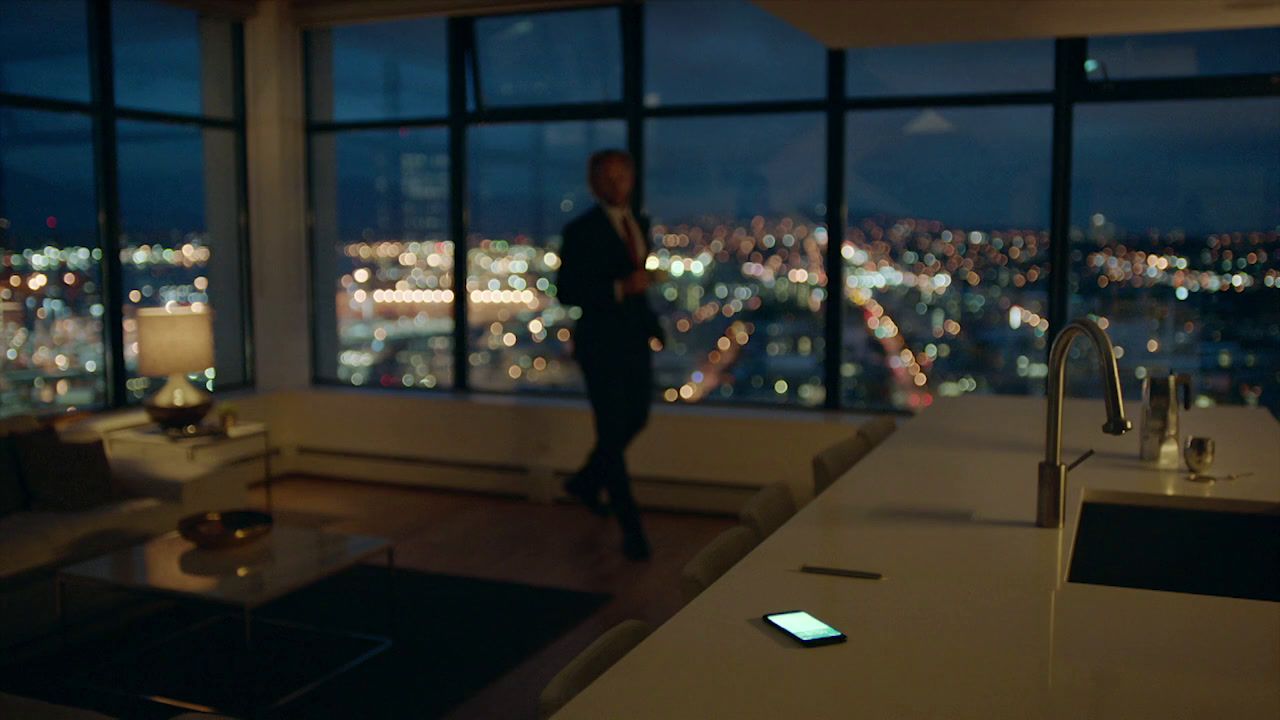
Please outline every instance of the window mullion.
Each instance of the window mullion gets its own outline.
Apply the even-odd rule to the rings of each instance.
[[[846,81],[846,59],[844,50],[829,50],[827,56],[826,201],[827,245],[825,255],[826,288],[824,327],[825,348],[824,361],[825,407],[832,410],[840,407],[842,398],[840,369],[842,350],[844,268],[841,250],[847,222],[847,210],[844,161],[846,140],[844,110],[844,97]]]
[[[448,108],[449,116],[450,234],[453,244],[453,366],[453,389],[465,391],[469,388],[468,363],[469,353],[468,340],[467,249],[468,219],[466,201],[467,187],[466,108],[466,65],[469,56],[474,58],[474,20],[470,18],[455,18],[448,21]],[[473,66],[476,71],[477,107],[480,107],[478,69]]]
[[[1050,200],[1049,336],[1046,345],[1046,356],[1056,334],[1068,321],[1070,298],[1070,218],[1071,164],[1073,148],[1073,99],[1083,71],[1085,39],[1057,39],[1055,46],[1055,80],[1053,121]]]
[[[120,227],[118,165],[112,44],[111,9],[109,0],[89,0],[88,17],[93,113],[95,172],[100,245],[103,257],[101,292],[105,309],[102,321],[105,349],[105,372],[107,383],[107,405],[114,407],[124,406],[127,398],[123,338],[123,274],[119,250]]]

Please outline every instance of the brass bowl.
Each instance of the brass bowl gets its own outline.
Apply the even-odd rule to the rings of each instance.
[[[252,510],[227,510],[229,511],[199,513],[184,518],[179,522],[178,529],[181,536],[194,543],[201,549],[223,549],[243,546],[253,542],[269,533],[274,520],[270,514]]]

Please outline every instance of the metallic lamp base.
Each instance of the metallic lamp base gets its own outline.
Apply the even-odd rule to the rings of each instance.
[[[183,375],[171,375],[160,390],[144,401],[143,405],[150,418],[164,429],[179,431],[199,425],[212,408],[212,399],[210,395],[190,384]]]

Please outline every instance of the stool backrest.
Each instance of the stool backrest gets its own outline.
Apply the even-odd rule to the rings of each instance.
[[[815,455],[813,459],[814,496],[820,494],[870,452],[873,446],[865,436],[858,431],[847,438]]]
[[[860,425],[853,435],[824,450],[813,458],[813,472],[814,496],[820,494],[894,432],[897,426],[896,420],[893,416],[883,415]]]
[[[604,633],[566,665],[546,686],[539,697],[539,717],[543,720],[551,717],[647,637],[653,630],[648,624],[638,620],[626,620]]]
[[[882,415],[871,421],[863,424],[858,429],[858,433],[867,438],[873,448],[882,442],[897,429],[896,419],[890,415]]]
[[[694,556],[681,572],[681,588],[686,603],[702,592],[751,551],[759,543],[756,534],[748,528],[738,525],[720,534]]]
[[[797,510],[794,498],[789,487],[784,484],[779,483],[764,487],[746,503],[739,515],[741,523],[756,533],[758,541],[762,541],[785,523]]]

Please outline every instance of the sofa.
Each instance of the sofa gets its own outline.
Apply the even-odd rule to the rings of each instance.
[[[109,716],[83,709],[53,704],[37,700],[4,693],[0,693],[0,718],[18,720],[112,720]],[[225,716],[195,713],[182,713],[171,720],[234,720]]]
[[[246,502],[243,483],[226,483],[216,468],[191,463],[162,465],[135,458],[107,457],[112,484],[123,492],[103,504],[77,511],[35,511],[25,508],[0,516],[0,580],[49,565],[59,565],[97,555],[174,529],[180,517],[203,510],[241,506]],[[144,412],[140,410],[89,416],[58,427],[59,438],[71,442],[95,441],[112,430],[147,422]],[[30,425],[30,420],[0,420],[0,437],[17,427]],[[12,457],[0,457],[0,462],[14,462]]]
[[[165,464],[134,458],[119,458],[106,454],[112,486],[122,492],[105,503],[77,511],[38,511],[26,508],[0,515],[0,610],[17,615],[8,619],[23,627],[17,638],[31,635],[29,626],[47,623],[47,580],[41,581],[41,570],[101,554],[174,529],[182,516],[208,509],[241,506],[245,503],[244,483],[228,480],[220,469],[195,463]],[[57,440],[75,444],[96,443],[113,431],[147,423],[146,414],[139,410],[90,415],[57,424]],[[110,720],[109,715],[0,692],[0,718],[31,720]],[[0,437],[41,426],[29,417],[0,420]],[[218,720],[219,715],[179,714],[184,719]],[[0,462],[13,463],[18,459],[13,453],[0,453]]]

